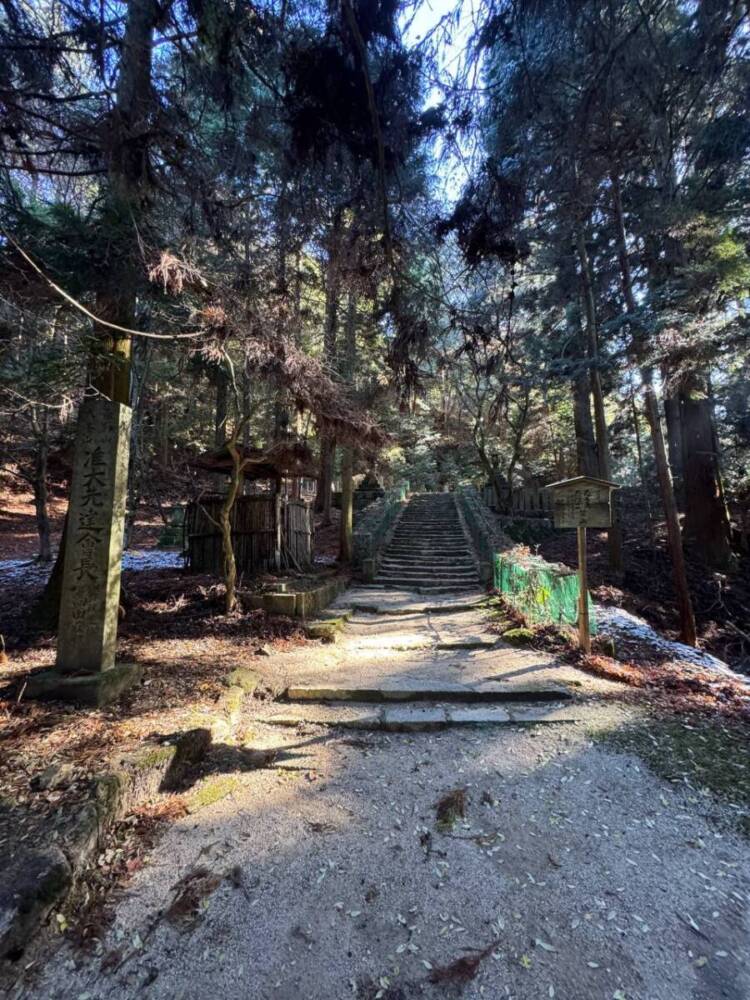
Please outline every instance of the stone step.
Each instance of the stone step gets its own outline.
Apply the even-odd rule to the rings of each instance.
[[[575,723],[580,719],[576,706],[559,702],[543,704],[519,702],[506,705],[474,705],[443,703],[406,704],[383,707],[370,704],[324,705],[290,705],[287,710],[265,718],[264,723],[275,726],[295,727],[301,724],[310,724],[351,729],[392,732],[420,732],[441,730],[453,727],[514,726]]]
[[[493,685],[473,686],[443,680],[431,681],[414,681],[384,682],[377,686],[368,686],[363,684],[305,685],[290,686],[284,693],[284,700],[291,702],[349,702],[385,704],[395,702],[451,702],[477,704],[495,704],[510,701],[568,701],[573,696],[566,686],[555,684],[542,684],[519,680],[504,681]]]
[[[472,573],[476,576],[477,568],[470,559],[460,563],[453,559],[444,559],[428,561],[421,559],[392,559],[385,557],[380,565],[381,573],[390,570],[397,572],[401,570],[420,570],[424,573],[429,572],[439,572],[444,569]]]
[[[396,531],[405,527],[413,527],[432,532],[464,532],[460,522],[451,523],[433,524],[425,523],[422,519],[406,520],[401,519],[397,524]]]
[[[475,581],[472,585],[466,584],[457,584],[429,586],[425,585],[421,586],[415,585],[413,582],[405,583],[390,582],[386,583],[380,581],[385,590],[392,589],[398,590],[407,589],[416,594],[425,595],[442,595],[459,594],[468,591],[477,589],[478,584]]]
[[[403,547],[417,551],[430,548],[442,548],[459,550],[463,552],[469,551],[466,540],[462,537],[451,538],[444,536],[429,536],[415,533],[413,535],[393,538],[388,547]]]
[[[464,554],[470,552],[465,540],[453,540],[447,539],[429,540],[421,539],[393,539],[387,548],[387,551],[426,552],[441,552],[460,553]]]
[[[477,577],[477,567],[470,564],[466,566],[456,566],[449,559],[442,563],[436,563],[427,567],[420,559],[416,559],[412,562],[391,564],[390,573],[398,573],[402,576],[424,577],[439,576],[453,577],[457,576],[462,577],[466,576]],[[381,565],[381,573],[387,571],[389,567]]]
[[[419,542],[429,541],[433,543],[437,540],[441,540],[447,543],[468,545],[467,541],[462,532],[424,532],[416,525],[413,530],[396,531],[393,536],[393,541],[401,543],[405,542],[418,544]]]
[[[473,554],[465,545],[461,546],[456,545],[449,548],[442,546],[438,547],[427,544],[395,547],[391,545],[384,550],[383,556],[434,559],[452,558],[471,559]]]
[[[427,584],[431,581],[438,582],[456,580],[478,580],[478,574],[475,567],[464,569],[454,569],[447,563],[442,569],[431,568],[427,569],[419,565],[408,568],[381,568],[378,573],[378,578],[391,579],[397,576],[402,579],[418,581],[423,579]]]
[[[433,579],[425,578],[421,580],[412,578],[379,576],[375,581],[390,589],[409,589],[419,593],[448,593],[452,591],[475,589],[479,584],[478,578],[456,579]]]
[[[470,558],[465,549],[456,550],[455,552],[449,552],[427,548],[422,550],[400,550],[388,549],[383,554],[383,558],[404,559],[411,561],[415,560],[432,559],[443,562],[458,559],[465,559]]]
[[[382,588],[377,588],[378,593],[372,595],[372,600],[353,600],[349,602],[349,608],[352,612],[369,615],[392,616],[410,616],[416,614],[449,615],[473,610],[486,607],[487,597],[483,594],[476,597],[444,603],[419,602],[396,606],[386,603],[377,603],[381,599],[387,599],[392,593]]]
[[[461,529],[461,523],[457,518],[447,519],[428,519],[421,517],[408,517],[402,516],[399,522],[400,525],[409,524],[418,525],[426,530],[454,530]]]

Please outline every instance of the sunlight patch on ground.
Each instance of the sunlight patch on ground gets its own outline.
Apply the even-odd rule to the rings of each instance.
[[[602,632],[612,635],[616,640],[619,635],[623,640],[633,640],[641,642],[650,647],[656,652],[672,660],[688,663],[698,667],[720,673],[750,685],[750,680],[742,675],[735,672],[723,661],[706,652],[666,638],[655,630],[644,620],[621,608],[596,605],[595,610],[597,623]]]

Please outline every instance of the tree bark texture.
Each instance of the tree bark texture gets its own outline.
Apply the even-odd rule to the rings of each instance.
[[[49,445],[49,412],[46,406],[35,407],[32,416],[32,427],[35,438],[34,468],[32,480],[36,522],[39,545],[37,560],[45,563],[52,562],[51,536],[48,507],[48,486],[47,482]]]
[[[660,417],[658,401],[653,385],[653,373],[648,369],[643,369],[644,395],[646,416],[650,427],[657,473],[666,522],[669,549],[671,559],[680,620],[681,640],[689,645],[695,646],[697,642],[696,628],[692,602],[688,586],[679,519],[671,478]]]
[[[685,499],[684,490],[682,423],[680,408],[681,407],[679,393],[667,391],[664,396],[663,405],[667,438],[668,457],[673,481],[676,501],[679,508],[684,510]]]
[[[579,259],[582,291],[585,311],[588,355],[591,365],[590,376],[594,410],[599,476],[603,479],[611,481],[611,462],[603,391],[599,366],[598,343],[594,294],[588,252],[586,247],[583,229],[579,227],[576,231],[576,243]],[[613,508],[613,522],[608,532],[609,559],[611,568],[621,572],[623,563],[622,548],[622,532],[617,515],[616,508]]]
[[[731,560],[730,525],[723,494],[712,408],[712,401],[705,381],[694,376],[682,380],[680,391],[680,409],[682,433],[682,462],[684,479],[685,511],[684,532],[692,547],[705,562],[718,569],[726,569]]]
[[[341,471],[342,479],[339,560],[347,564],[351,561],[353,552],[353,494],[354,446],[350,441],[343,446]],[[351,387],[354,379],[356,356],[356,294],[350,290],[349,294],[345,332],[345,340],[342,353],[341,374],[342,380]]]
[[[649,367],[642,367],[642,374],[645,410],[650,432],[662,505],[666,522],[668,547],[671,561],[680,622],[681,639],[687,644],[695,646],[697,641],[695,618],[687,578],[679,517],[667,456],[659,409],[659,404],[653,382],[653,373]],[[633,315],[637,310],[628,258],[626,232],[617,176],[613,174],[613,207],[617,229],[622,291],[628,314]],[[634,329],[634,354],[638,354],[638,336]]]
[[[336,348],[340,287],[340,278],[339,255],[341,236],[340,229],[342,225],[338,214],[333,223],[330,240],[326,278],[326,302],[324,328],[324,361],[329,370],[334,370],[336,366]],[[333,473],[335,453],[335,442],[329,433],[324,433],[321,439],[319,488],[316,500],[316,509],[323,514],[323,525],[331,525]]]

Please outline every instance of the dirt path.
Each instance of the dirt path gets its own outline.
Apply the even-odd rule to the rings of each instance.
[[[258,709],[246,719],[244,742],[263,766],[244,771],[241,747],[217,748],[216,769],[233,773],[230,794],[173,823],[117,904],[115,918],[97,956],[82,956],[65,944],[18,996],[88,1000],[129,997],[317,1000],[479,997],[522,1000],[749,1000],[750,868],[747,843],[732,832],[727,811],[687,784],[673,785],[656,778],[637,757],[615,750],[608,738],[622,727],[639,721],[636,711],[612,700],[611,685],[574,702],[577,721],[530,726],[512,724],[425,732],[351,731],[305,722],[292,729],[269,724],[279,705]],[[468,686],[486,684],[487,671],[527,670],[530,654],[497,647],[442,650],[417,611],[413,633],[428,645],[409,646],[409,614],[383,615],[373,644],[365,621],[354,621],[340,646],[307,648],[304,683],[355,678],[365,671],[402,682],[415,668],[415,655],[429,656],[449,678],[449,663],[463,662]],[[472,611],[445,630],[453,643],[467,635],[484,638],[482,613]],[[573,688],[590,682],[544,657],[535,667]],[[290,679],[301,661],[286,659],[278,667]]]

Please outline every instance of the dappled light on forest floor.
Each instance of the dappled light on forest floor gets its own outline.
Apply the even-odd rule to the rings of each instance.
[[[345,996],[351,980],[433,997],[431,985],[452,979],[437,974],[465,957],[488,952],[465,978],[493,995],[509,984],[523,997],[543,996],[552,985],[556,996],[637,995],[642,983],[658,985],[660,1000],[681,1000],[702,983],[743,981],[741,920],[749,881],[739,842],[696,811],[695,800],[717,820],[722,812],[687,782],[671,787],[650,776],[633,756],[609,749],[609,740],[638,722],[638,714],[606,709],[592,729],[397,736],[383,734],[284,736],[260,728],[252,747],[275,752],[269,766],[245,773],[226,797],[174,821],[144,863],[136,863],[125,894],[111,896],[106,924],[92,928],[87,957],[66,946],[41,978],[51,997],[90,990],[102,997],[135,995],[152,967],[170,971],[170,989],[224,989],[230,997],[268,982],[283,996]],[[464,806],[441,821],[440,803],[459,791]],[[683,877],[686,863],[705,873],[705,879]],[[226,980],[231,955],[244,955]]]

